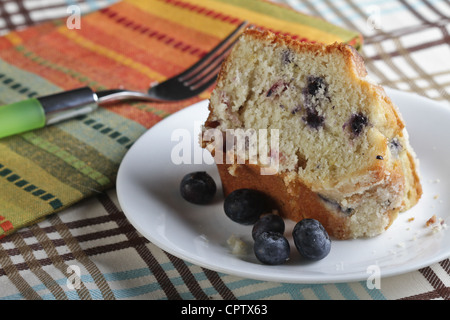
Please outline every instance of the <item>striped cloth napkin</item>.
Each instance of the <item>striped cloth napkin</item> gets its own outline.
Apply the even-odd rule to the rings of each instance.
[[[362,39],[359,33],[338,27],[323,20],[294,11],[287,7],[259,0],[125,0],[79,18],[76,11],[66,19],[59,19],[7,34],[0,38],[0,103],[5,104],[88,85],[95,90],[118,88],[145,91],[152,83],[166,79],[188,67],[203,56],[242,21],[247,20],[256,25],[306,41],[331,42],[346,42],[360,49]],[[146,103],[140,101],[114,104],[82,117],[42,129],[6,138],[0,140],[0,238],[22,227],[30,225],[85,198],[102,192],[114,186],[117,171],[122,158],[137,138],[163,118],[210,95],[208,91],[195,98],[175,103]],[[13,20],[7,20],[6,28]]]

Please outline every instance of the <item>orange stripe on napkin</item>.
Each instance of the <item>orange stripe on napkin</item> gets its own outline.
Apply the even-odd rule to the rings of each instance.
[[[167,78],[157,72],[153,70],[147,66],[135,61],[133,59],[115,51],[91,41],[85,37],[82,36],[79,32],[75,32],[64,27],[58,28],[58,32],[70,39],[82,47],[91,51],[109,58],[123,65],[139,72],[143,74],[156,81],[161,81]]]
[[[14,228],[11,222],[7,220],[5,221],[6,218],[2,216],[0,216],[0,227],[3,231],[1,235],[0,234],[0,239],[4,237],[7,233],[8,232],[13,230]]]

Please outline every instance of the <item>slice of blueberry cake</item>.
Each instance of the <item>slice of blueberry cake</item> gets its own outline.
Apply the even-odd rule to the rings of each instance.
[[[410,147],[404,123],[398,111],[381,87],[368,80],[363,60],[352,46],[337,43],[328,45],[299,42],[288,37],[278,36],[270,32],[249,29],[242,36],[224,63],[209,105],[210,114],[203,128],[204,134],[212,129],[223,133],[223,142],[214,144],[211,138],[202,140],[203,147],[208,148],[215,157],[225,194],[240,188],[253,188],[264,192],[273,199],[283,217],[297,221],[303,218],[319,219],[330,235],[340,239],[376,236],[388,228],[400,212],[407,210],[417,203],[422,193],[414,153]],[[244,134],[243,153],[227,143],[240,137],[237,131]],[[260,140],[253,140],[248,133],[254,132]],[[234,135],[234,139],[224,139]]]

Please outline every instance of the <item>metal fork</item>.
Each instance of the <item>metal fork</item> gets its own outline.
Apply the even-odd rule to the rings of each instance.
[[[39,128],[92,112],[100,105],[121,100],[141,100],[158,102],[183,100],[196,96],[211,86],[216,80],[222,62],[237,41],[242,30],[249,24],[245,20],[229,35],[199,61],[183,72],[163,82],[149,88],[148,93],[117,89],[94,92],[91,88],[87,87],[80,88],[46,96],[28,99],[0,107],[0,138]]]
[[[239,33],[248,25],[248,21],[244,21],[230,34],[213,49],[199,61],[183,72],[163,82],[150,87],[147,93],[124,90],[108,90],[96,92],[99,104],[126,99],[135,99],[160,102],[169,101],[175,101],[187,99],[196,96],[210,87],[216,80],[222,62],[237,41]]]

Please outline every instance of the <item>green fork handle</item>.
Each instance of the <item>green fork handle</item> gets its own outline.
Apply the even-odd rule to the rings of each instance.
[[[98,107],[98,96],[88,87],[81,88],[41,97],[29,99],[2,106],[0,106],[0,138],[9,136],[36,129],[68,119],[91,112]]]
[[[46,123],[46,117],[44,109],[40,102],[37,98],[32,98],[30,99],[6,105],[0,107],[0,138],[44,127]]]

